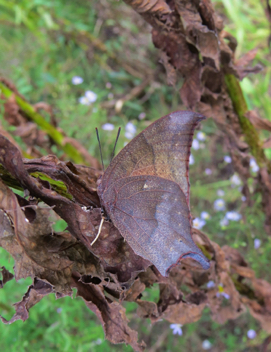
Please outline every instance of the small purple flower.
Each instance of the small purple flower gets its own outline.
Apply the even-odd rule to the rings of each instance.
[[[207,283],[207,287],[208,289],[216,287],[215,286],[214,280],[213,282],[212,280]]]
[[[183,326],[180,324],[170,324],[170,328],[173,330],[173,334],[176,335],[176,334],[180,336],[182,336],[183,332],[181,327]]]
[[[199,141],[196,139],[194,139],[192,143],[192,149],[197,150],[200,148]]]
[[[232,187],[241,185],[241,181],[238,175],[234,174],[230,179],[232,186]]]
[[[230,297],[227,293],[223,292],[221,294],[224,298],[228,300]]]
[[[132,122],[128,122],[125,127],[125,130],[128,132],[135,134],[136,132],[136,128]]]
[[[251,158],[250,161],[250,167],[253,172],[257,172],[259,171],[259,167],[256,162],[255,159]]]
[[[229,163],[233,162],[232,161],[232,158],[230,156],[226,155],[225,157],[224,155],[224,162]]]
[[[97,94],[92,91],[89,90],[85,92],[85,96],[88,100],[90,103],[94,103],[97,99]]]
[[[132,122],[128,122],[125,127],[125,137],[128,139],[132,139],[134,136],[136,132],[136,128]]]
[[[242,215],[235,211],[229,211],[231,212],[227,212],[225,216],[228,220],[235,221],[239,221],[242,217]]]
[[[79,100],[78,100],[80,104],[85,105],[90,105],[96,101],[97,99],[97,94],[91,91],[86,91],[84,96],[79,98]]]
[[[254,248],[257,249],[259,248],[261,244],[261,240],[257,238],[255,239],[254,240]]]
[[[93,342],[97,345],[99,345],[103,342],[102,339],[99,338],[95,341]]]
[[[75,85],[79,85],[79,84],[83,83],[83,78],[82,78],[79,76],[76,76],[72,77],[72,84]]]
[[[62,309],[63,308],[57,308],[57,313],[61,313]]]
[[[203,211],[202,213],[201,211],[201,219],[206,220],[210,219],[210,216],[208,212]]]
[[[205,220],[199,218],[195,218],[193,221],[193,227],[197,229],[201,229],[206,223]]]
[[[206,137],[205,133],[200,131],[201,132],[198,132],[196,137],[199,141],[203,141],[207,138]]]
[[[127,139],[131,139],[135,136],[130,132],[125,132],[125,136]]]
[[[191,154],[189,158],[189,165],[190,165],[194,164],[195,160],[194,162],[194,158],[192,154]]]
[[[247,331],[247,337],[250,339],[254,339],[256,337],[257,333],[256,334],[255,330],[251,329]]]
[[[202,344],[203,351],[204,350],[209,350],[212,346],[211,342],[208,340],[204,340]]]
[[[139,120],[143,120],[146,116],[146,114],[147,113],[143,112],[139,114],[138,117]]]
[[[224,292],[223,284],[221,282],[218,286],[218,292],[216,293],[216,297],[221,297],[221,296],[228,300],[230,297],[226,292]]]
[[[88,97],[85,96],[81,97],[78,99],[79,103],[83,105],[88,105],[86,106],[90,105],[91,105],[91,104],[87,98]]]
[[[225,192],[223,190],[219,189],[218,191],[217,189],[217,194],[219,197],[223,197],[225,194]]]
[[[205,171],[206,176],[207,175],[211,175],[212,174],[212,170],[210,168],[206,168]]]
[[[241,198],[241,199],[244,203],[246,201],[246,197],[243,195]]]
[[[218,298],[222,296],[223,297],[228,300],[230,297],[227,293],[223,292],[218,292],[216,293],[216,297],[218,297]]]
[[[111,131],[114,130],[114,125],[110,123],[104,123],[106,124],[102,125],[102,129],[107,131]]]
[[[225,201],[222,199],[218,199],[214,201],[214,209],[217,211],[221,211],[225,210]]]
[[[220,226],[223,227],[225,227],[229,225],[229,221],[225,216],[220,222]]]
[[[106,84],[106,88],[109,89],[113,88],[112,87],[112,86],[111,82],[107,82]]]

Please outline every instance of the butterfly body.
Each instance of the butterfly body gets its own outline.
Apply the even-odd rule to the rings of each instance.
[[[191,235],[191,219],[189,207],[189,192],[188,163],[194,128],[204,116],[188,111],[178,111],[159,119],[148,127],[136,137],[114,158],[105,172],[98,186],[98,192],[102,205],[112,221],[135,252],[155,265],[162,275],[166,276],[170,268],[185,257],[190,257],[198,261],[205,268],[209,268],[209,263],[200,250],[193,241]]]

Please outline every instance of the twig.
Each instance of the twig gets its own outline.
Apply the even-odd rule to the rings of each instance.
[[[23,99],[18,95],[8,88],[0,81],[0,92],[4,97],[4,98],[8,99],[12,96],[14,96],[16,101],[21,110],[26,114],[28,118],[36,123],[42,130],[46,132],[57,145],[67,154],[68,158],[72,159],[75,163],[89,165],[89,162],[79,153],[77,148],[76,148],[70,143],[66,141],[68,137],[65,136],[49,123],[43,118],[43,116],[36,112],[34,107]]]
[[[265,156],[260,140],[259,135],[257,131],[250,121],[245,115],[248,111],[248,109],[240,84],[238,80],[235,76],[231,74],[225,75],[225,80],[228,92],[229,95],[233,104],[234,109],[238,117],[240,125],[245,136],[245,140],[251,149],[251,153],[255,158],[259,166],[263,166],[269,164]],[[269,170],[270,169],[271,165],[268,165]]]
[[[167,337],[168,335],[168,330],[165,330],[159,337],[155,343],[149,350],[149,352],[156,352],[161,346]]]
[[[135,87],[127,94],[121,98],[101,103],[101,107],[104,108],[111,108],[115,106],[116,111],[120,111],[125,102],[131,100],[136,97],[149,85],[152,80],[152,78],[151,76],[146,79],[139,85]]]
[[[94,240],[91,242],[91,246],[93,246],[93,245],[97,240],[101,232],[102,227],[104,220],[103,216],[102,218],[99,226],[98,232]]]

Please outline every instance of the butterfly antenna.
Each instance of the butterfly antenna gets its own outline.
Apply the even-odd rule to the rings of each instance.
[[[104,166],[102,153],[100,140],[98,130],[96,127],[96,133],[99,146],[100,155],[102,164],[103,171],[104,173]]]
[[[110,162],[111,162],[113,158],[114,158],[116,145],[120,134],[121,128],[122,127],[119,127],[115,143],[112,154],[111,153],[111,157]]]

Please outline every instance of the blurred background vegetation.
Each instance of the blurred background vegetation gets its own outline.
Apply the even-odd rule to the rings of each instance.
[[[118,126],[123,128],[117,147],[117,152],[136,134],[142,130],[152,121],[175,110],[184,108],[179,98],[178,87],[173,88],[166,85],[166,77],[157,52],[151,41],[150,28],[140,16],[122,2],[106,0],[97,1],[67,0],[44,1],[40,0],[0,0],[0,74],[14,83],[19,91],[32,104],[43,101],[51,105],[59,128],[68,136],[76,139],[94,156],[99,158],[98,146],[95,134],[95,127],[99,127],[105,163],[108,165]],[[241,181],[235,173],[222,135],[212,120],[208,120],[195,135],[190,164],[191,196],[191,211],[196,220],[193,224],[222,246],[226,244],[239,249],[259,277],[271,281],[269,266],[271,249],[271,240],[265,235],[260,193],[255,192],[253,206],[248,207],[241,193]],[[103,329],[96,317],[80,299],[66,297],[59,301],[52,295],[45,298],[30,311],[30,317],[25,323],[18,321],[11,325],[0,324],[1,351],[26,351],[132,351],[130,346],[114,346],[104,339]],[[259,351],[259,346],[268,335],[248,313],[221,326],[211,320],[207,308],[199,322],[182,327],[183,335],[174,334],[168,322],[161,321],[153,325],[136,317],[136,303],[126,303],[127,314],[132,326],[147,343],[149,351]],[[271,119],[270,90],[269,86],[271,70],[268,38],[270,33],[269,24],[264,11],[264,3],[257,0],[213,0],[215,8],[223,18],[226,28],[238,41],[237,58],[253,48],[258,48],[256,59],[264,68],[260,74],[247,76],[241,83],[249,108],[257,110],[261,117]],[[17,282],[11,280],[0,292],[0,313],[8,319],[13,315],[12,304],[20,300],[31,283],[31,278]],[[0,249],[0,265],[12,271],[13,260],[4,250]],[[144,292],[149,300],[158,300],[158,291],[155,287]],[[14,127],[8,125],[3,118],[3,109],[0,104],[1,125],[12,134]],[[255,179],[251,178],[249,182],[252,194],[257,185]],[[252,175],[256,176],[257,165],[251,160]],[[256,331],[256,338],[249,338],[248,330]],[[20,138],[15,136],[17,143],[24,149],[25,147]],[[60,158],[62,154],[56,147],[54,151]]]

